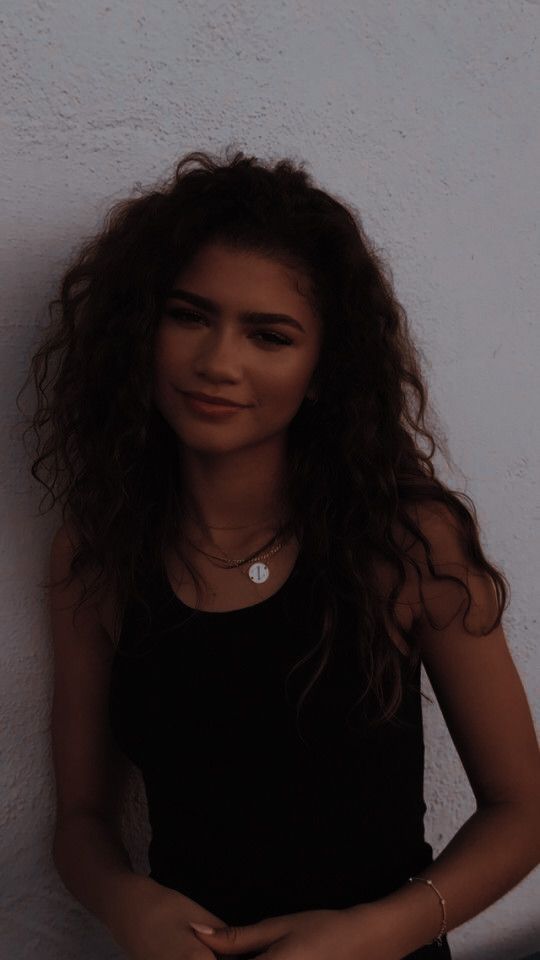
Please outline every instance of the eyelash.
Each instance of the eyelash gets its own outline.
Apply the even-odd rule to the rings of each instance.
[[[278,338],[276,340],[264,340],[265,343],[270,346],[285,346],[292,345],[292,341],[289,339],[278,334],[269,331],[265,333],[256,334],[255,336],[266,336]],[[186,310],[169,310],[168,315],[175,319],[179,319],[183,317],[187,317],[194,320],[205,319],[202,315]]]

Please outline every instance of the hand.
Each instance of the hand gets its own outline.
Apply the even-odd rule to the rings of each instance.
[[[125,951],[129,960],[182,960],[189,957],[189,960],[215,960],[216,954],[212,947],[201,944],[189,923],[193,920],[205,924],[224,926],[224,921],[190,898],[170,888],[151,881],[142,898],[136,898],[128,924],[123,921],[121,929],[112,931],[115,940]]]
[[[268,960],[398,960],[403,954],[388,941],[387,926],[375,902],[357,905],[352,909],[327,909],[302,912],[269,918],[247,926],[221,926],[212,934],[195,931],[200,941],[213,949],[218,957],[257,951],[252,956],[258,956],[263,953]]]

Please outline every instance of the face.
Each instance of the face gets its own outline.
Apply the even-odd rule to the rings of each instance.
[[[319,356],[322,332],[319,319],[302,293],[306,291],[306,279],[271,259],[214,243],[203,247],[186,269],[178,274],[166,302],[157,333],[154,358],[154,397],[159,410],[186,447],[206,454],[230,452],[284,435],[310,387]],[[211,417],[193,409],[181,391],[193,391],[227,399],[246,405],[225,416]],[[285,315],[290,319],[264,318],[263,314]]]

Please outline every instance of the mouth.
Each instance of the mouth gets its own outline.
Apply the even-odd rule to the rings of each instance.
[[[234,402],[225,398],[215,397],[197,392],[193,392],[181,391],[185,396],[206,403],[231,408],[245,408],[247,405]]]
[[[180,391],[185,401],[188,408],[191,412],[209,419],[215,419],[224,418],[240,412],[247,408],[239,405],[230,405],[222,402],[210,401],[212,402],[202,400],[197,397],[187,393]]]

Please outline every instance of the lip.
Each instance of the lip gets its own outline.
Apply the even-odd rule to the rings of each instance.
[[[232,407],[237,408],[242,408],[247,405],[227,401],[221,398],[214,397],[197,392],[189,392],[181,391],[187,396],[193,399],[214,405],[217,405],[230,408]]]
[[[184,392],[181,392],[190,410],[195,413],[210,419],[216,419],[228,417],[246,408],[238,405],[233,406],[220,403],[203,401]]]

